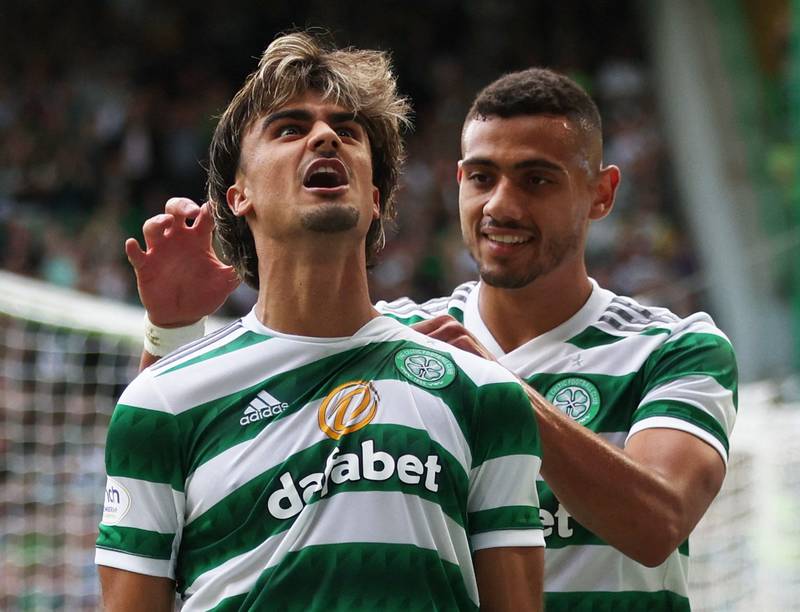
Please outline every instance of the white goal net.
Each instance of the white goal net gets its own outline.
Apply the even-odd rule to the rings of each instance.
[[[109,302],[0,272],[0,529],[0,610],[96,610],[99,605],[99,587],[93,559],[100,505],[105,483],[103,460],[106,429],[117,397],[137,372],[143,314],[139,308]],[[690,540],[692,608],[698,612],[788,611],[800,609],[800,407],[775,403],[771,386],[765,383],[740,390],[740,415],[734,431],[729,470],[723,490]]]

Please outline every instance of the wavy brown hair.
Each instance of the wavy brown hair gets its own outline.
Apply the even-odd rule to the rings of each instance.
[[[358,117],[368,135],[372,161],[372,179],[380,194],[380,217],[372,222],[366,238],[367,265],[372,265],[385,243],[384,223],[395,216],[395,196],[404,153],[401,129],[409,124],[410,107],[407,100],[398,94],[396,82],[388,55],[382,51],[329,48],[309,33],[291,33],[276,38],[263,53],[257,69],[248,77],[219,120],[209,149],[208,197],[212,205],[222,258],[235,267],[241,278],[252,287],[258,288],[258,263],[253,236],[245,219],[234,215],[227,205],[226,192],[236,179],[243,136],[256,119],[277,109],[308,91],[317,92],[323,99],[353,111]]]

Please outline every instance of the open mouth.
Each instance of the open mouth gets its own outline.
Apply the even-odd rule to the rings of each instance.
[[[339,159],[333,158],[321,158],[310,163],[304,174],[303,181],[303,186],[312,189],[334,189],[348,185],[349,181],[347,170],[344,164]]]

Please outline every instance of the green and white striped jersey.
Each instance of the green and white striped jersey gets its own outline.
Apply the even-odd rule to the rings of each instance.
[[[501,367],[421,335],[386,316],[373,319],[352,337],[331,339],[291,336],[266,329],[252,314],[168,356],[141,374],[122,394],[109,427],[106,455],[108,481],[96,555],[97,564],[175,579],[187,610],[477,610],[479,603],[471,552],[481,548],[544,545],[535,483],[540,465],[539,438],[529,400],[513,376]]]
[[[704,312],[682,319],[663,308],[646,307],[629,298],[616,295],[593,284],[593,294],[579,312],[558,327],[505,354],[480,318],[478,307],[479,283],[471,282],[457,287],[451,296],[417,304],[407,299],[378,303],[378,310],[407,324],[448,313],[464,324],[504,365],[524,379],[569,416],[620,448],[632,434],[647,428],[674,428],[694,434],[715,448],[727,464],[729,437],[736,417],[737,373],[732,344]],[[545,568],[545,592],[547,612],[571,610],[640,610],[645,611],[688,610],[688,542],[681,546],[661,565],[651,569],[633,561],[578,524],[558,501],[545,482],[537,482],[547,546]]]

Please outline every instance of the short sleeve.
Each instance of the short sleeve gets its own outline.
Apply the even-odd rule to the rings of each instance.
[[[734,351],[728,339],[712,326],[701,321],[694,323],[666,342],[649,357],[643,370],[644,386],[642,398],[633,415],[633,424],[628,437],[644,429],[662,427],[682,430],[701,438],[717,450],[727,464],[729,439],[735,420],[737,408],[738,375]]]
[[[175,565],[183,522],[185,498],[177,428],[174,416],[166,411],[149,375],[146,371],[126,389],[115,409],[109,426],[105,456],[107,480],[103,501],[103,515],[96,544],[96,564],[144,574],[175,579]]]
[[[513,546],[544,546],[544,542],[536,484],[541,465],[540,443],[535,419],[529,399],[519,384],[507,382],[484,385],[478,389],[474,423],[475,431],[468,508],[468,528],[472,549]]]

